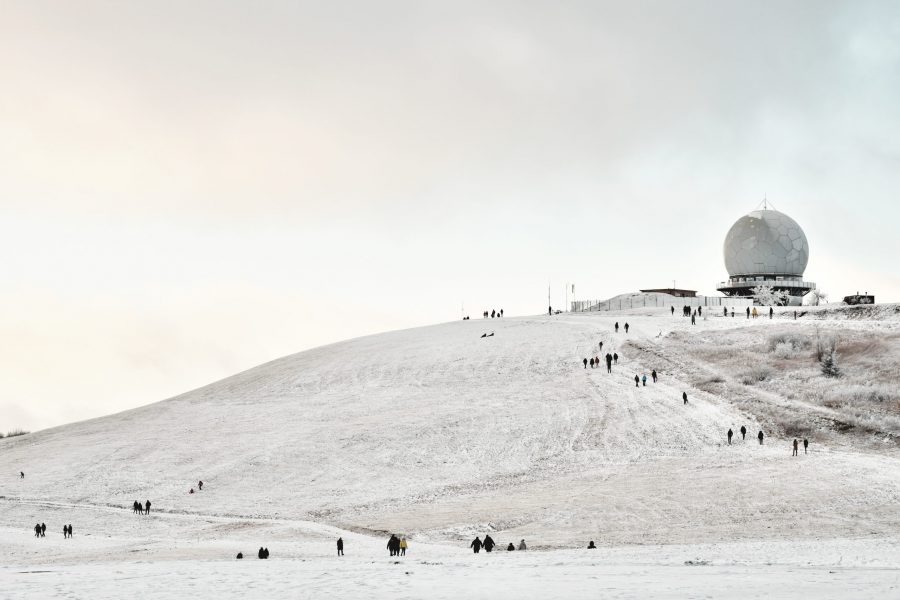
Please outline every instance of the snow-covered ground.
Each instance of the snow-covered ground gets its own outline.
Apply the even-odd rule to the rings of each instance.
[[[837,328],[876,340],[885,356],[900,356],[900,317],[893,306],[859,316],[822,308],[793,321],[793,308],[756,321],[710,314],[691,327],[690,320],[658,309],[464,321],[355,339],[283,358],[175,398],[115,415],[0,441],[0,589],[5,597],[177,597],[197,593],[210,597],[293,597],[327,593],[343,597],[555,596],[646,597],[809,595],[820,597],[897,596],[900,583],[900,459],[892,433],[832,430],[843,408],[817,405],[774,377],[763,385],[743,385],[728,358],[729,344],[751,349],[777,331]],[[502,546],[526,538],[530,551],[471,556],[468,541],[489,532]],[[411,539],[411,554],[395,562],[384,549],[386,532],[404,533]],[[810,453],[791,458],[790,444],[793,426],[809,427]],[[613,370],[584,368],[580,360],[610,351],[621,355]],[[783,363],[811,382],[817,374],[800,356]],[[634,374],[659,370],[660,382],[634,387]],[[751,433],[728,447],[724,431],[743,426]],[[151,516],[132,515],[133,500],[152,500]],[[336,537],[347,540],[347,557],[332,557]],[[47,522],[48,538],[33,538],[35,522]],[[260,545],[273,552],[269,562],[254,559]],[[73,523],[75,537],[63,540],[62,523]],[[615,322],[631,324],[629,334],[612,332]],[[767,432],[764,446],[755,441],[759,429]],[[202,478],[203,492],[187,493]],[[755,360],[734,350],[738,362]],[[239,550],[250,560],[233,561]],[[599,550],[583,550],[594,539]]]

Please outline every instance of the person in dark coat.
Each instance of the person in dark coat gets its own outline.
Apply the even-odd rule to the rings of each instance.
[[[70,523],[68,526],[68,533],[70,538],[72,537],[73,533],[73,527]]]
[[[770,307],[769,312],[769,318],[772,319],[774,311],[772,307]]]
[[[240,552],[236,555],[236,559],[241,560],[239,559],[243,559],[243,556],[242,552]]]
[[[260,548],[258,551],[258,559],[264,559],[265,557],[264,549],[265,548],[261,547]]]
[[[794,437],[793,444],[793,449],[792,456],[798,456],[798,448],[799,444],[797,439],[795,438]]]
[[[496,544],[490,535],[486,535],[482,544],[486,552],[492,552],[492,551]]]
[[[24,472],[20,471],[20,479],[24,479]],[[601,346],[602,348],[602,344],[601,342]]]
[[[686,392],[683,392],[682,399],[683,397],[683,404],[685,404],[685,406],[688,402],[688,398]]]
[[[651,373],[652,380],[655,384],[657,381],[658,377],[657,373],[654,368]]]
[[[671,308],[671,315],[674,316],[674,305],[673,305],[669,308]]]
[[[728,312],[727,307],[723,307],[723,316],[726,317],[728,316]]]
[[[198,490],[202,492],[203,484],[202,480],[198,482]]]
[[[608,372],[609,373],[611,373],[612,359],[613,361],[611,354],[607,353],[605,359],[606,357],[606,361]]]
[[[399,539],[396,535],[392,534],[387,544],[387,549],[389,549],[391,557],[396,555],[399,554]]]
[[[629,328],[629,324],[626,322],[624,326],[624,328],[627,335]]]
[[[515,551],[515,547],[513,543],[509,543],[509,544],[507,547],[507,551]]]
[[[138,501],[134,501],[133,506],[133,511],[135,514],[138,513],[139,508],[139,504]]]
[[[697,314],[697,315],[702,317],[702,307],[699,307],[698,305]]]
[[[473,549],[474,553],[479,553],[481,548],[483,544],[479,537],[477,537],[471,542],[470,547]]]
[[[590,540],[587,548],[590,549],[597,549],[593,540]]]
[[[42,522],[41,527],[41,537],[45,537],[46,528],[46,524]]]
[[[763,443],[764,435],[762,431],[759,431],[758,435],[759,445],[763,445]]]
[[[691,316],[691,324],[694,325],[696,324],[696,316],[697,315],[693,314]]]
[[[748,318],[749,320],[750,316],[751,310],[749,306],[746,309],[747,320]]]
[[[339,537],[337,541],[337,555],[339,556],[343,556],[344,554],[344,543],[341,537]]]
[[[808,452],[808,446],[809,444],[808,439],[804,438],[803,443],[804,449],[804,453],[807,454]]]
[[[602,351],[603,346],[603,342],[601,340],[599,343],[599,351]]]
[[[588,360],[589,359],[585,358],[583,360],[585,370],[587,368]]]
[[[742,436],[742,440],[745,440],[746,434],[747,431],[745,426],[742,425],[740,429],[740,432]]]
[[[638,387],[639,387],[639,376],[637,375],[634,376],[635,386]]]
[[[591,357],[589,362],[592,369],[594,368],[595,364],[594,358],[592,357]]]
[[[63,528],[64,539],[66,539],[68,536],[68,525],[64,525]]]
[[[35,535],[36,537],[40,537],[41,528],[39,523],[37,524],[36,524],[34,529],[35,531]]]
[[[151,503],[148,499],[145,504],[145,513],[147,514],[151,513],[150,512]]]
[[[617,365],[618,358],[619,358],[617,353],[614,353],[613,356],[613,363]]]
[[[619,324],[617,321],[614,326],[615,332],[618,333],[619,328]]]
[[[728,445],[731,445],[732,443],[733,432],[731,428],[728,429],[727,435]]]

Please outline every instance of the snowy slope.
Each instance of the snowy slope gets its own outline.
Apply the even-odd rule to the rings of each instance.
[[[136,499],[151,499],[156,510],[177,515],[295,520],[365,532],[393,530],[436,542],[460,540],[488,527],[514,538],[538,539],[543,547],[567,546],[593,537],[604,543],[691,543],[720,540],[752,530],[754,536],[773,539],[897,532],[900,521],[900,463],[896,455],[814,446],[814,455],[791,460],[787,440],[770,437],[762,448],[751,438],[760,426],[727,399],[703,392],[661,371],[661,382],[636,389],[632,378],[659,365],[637,363],[629,340],[665,350],[666,332],[679,331],[698,336],[752,324],[711,317],[692,329],[688,320],[647,309],[636,314],[585,314],[462,321],[352,340],[286,357],[164,402],[0,442],[2,525],[33,521],[44,510],[73,510],[77,507],[118,511]],[[581,358],[599,354],[599,342],[622,357],[612,373],[582,368]],[[747,442],[724,447],[724,431],[745,424],[751,432]],[[780,321],[753,321],[762,336]],[[200,478],[207,484],[201,494],[186,493]],[[632,324],[630,333],[614,334],[612,324]],[[690,404],[682,405],[681,391],[688,391]],[[812,507],[795,499],[816,497]]]

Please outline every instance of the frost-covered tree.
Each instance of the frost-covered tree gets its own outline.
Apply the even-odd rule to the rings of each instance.
[[[809,294],[807,302],[809,306],[818,306],[827,303],[828,294],[825,292],[815,287]]]
[[[771,286],[761,285],[756,287],[752,288],[751,293],[756,303],[764,306],[783,305],[787,303],[789,296],[786,292],[773,289]]]

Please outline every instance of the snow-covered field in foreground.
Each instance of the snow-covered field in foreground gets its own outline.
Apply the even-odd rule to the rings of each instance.
[[[717,597],[730,596],[897,597],[900,559],[900,460],[893,435],[827,431],[837,410],[779,395],[777,378],[760,387],[743,385],[727,360],[701,360],[703,347],[721,340],[747,349],[774,332],[832,327],[879,341],[880,362],[896,360],[900,322],[893,307],[863,319],[820,312],[812,319],[743,320],[711,316],[696,323],[658,310],[465,321],[362,338],[289,356],[159,404],[0,442],[0,597],[252,597],[474,597]],[[791,458],[789,436],[776,422],[788,411],[793,422],[814,423],[810,454]],[[502,546],[526,537],[531,551],[470,555],[467,541],[488,531]],[[384,551],[386,530],[409,536],[412,552],[397,564]],[[580,359],[615,350],[622,358],[613,370],[582,368]],[[155,513],[144,517],[131,514],[132,500],[152,499]],[[635,388],[633,376],[658,368],[661,382]],[[725,445],[725,430],[748,427],[748,440]],[[804,370],[804,383],[818,376],[796,356],[784,364]],[[338,535],[346,539],[348,556],[339,560],[331,555]],[[47,538],[35,539],[30,529],[38,521],[48,523]],[[698,370],[722,383],[696,388]],[[62,540],[62,523],[74,524],[75,538]],[[254,559],[259,545],[271,549],[270,561]],[[612,332],[615,320],[632,326],[629,334]],[[199,478],[207,482],[202,493],[186,494]],[[753,437],[760,428],[768,434],[763,447]],[[596,552],[583,549],[591,538],[601,546]],[[249,558],[232,560],[239,549]]]

